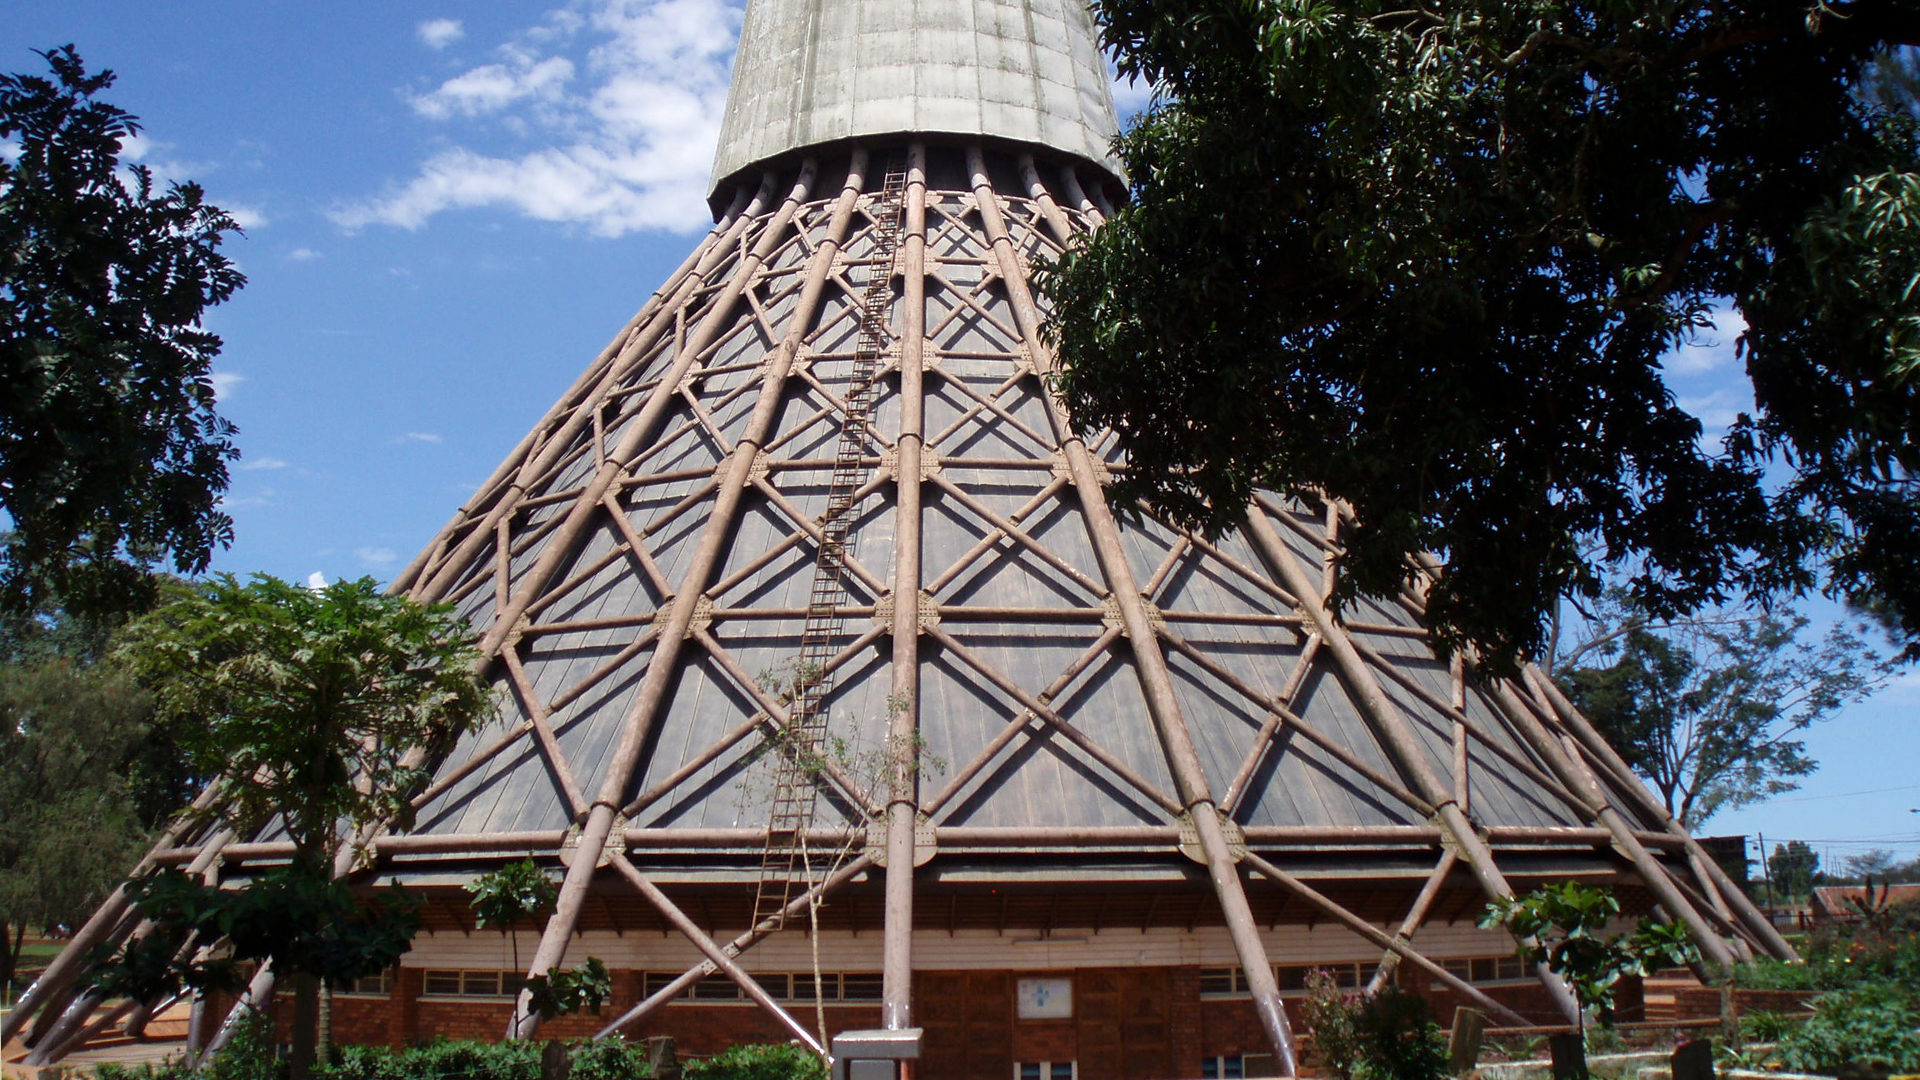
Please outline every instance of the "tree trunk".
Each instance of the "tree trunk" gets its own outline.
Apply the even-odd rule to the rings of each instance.
[[[6,987],[10,1003],[13,977],[18,968],[18,960],[23,946],[25,927],[23,923],[14,928],[15,932],[10,934],[8,924],[0,921],[0,987]]]
[[[332,1064],[333,1020],[332,1006],[333,1002],[331,983],[323,983],[319,999],[318,1024],[318,1033],[315,1051],[317,1065],[324,1066]]]
[[[315,976],[303,973],[292,978],[295,987],[294,1008],[291,1027],[291,1051],[289,1059],[289,1080],[309,1080],[314,1062],[319,1006],[319,980]]]

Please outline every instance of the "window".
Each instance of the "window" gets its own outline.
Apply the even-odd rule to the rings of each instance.
[[[1020,1062],[1015,1065],[1015,1080],[1075,1080],[1076,1072],[1075,1061],[1059,1062],[1039,1061],[1041,1062]]]
[[[1201,1080],[1242,1080],[1245,1076],[1245,1065],[1243,1055],[1230,1055],[1210,1056],[1202,1059]]]
[[[1233,995],[1243,990],[1242,968],[1201,968],[1199,982],[1200,993],[1204,996],[1224,996]]]
[[[337,993],[345,995],[386,996],[390,994],[393,987],[393,972],[388,971],[347,981],[335,989]]]
[[[882,999],[882,975],[878,973],[849,973],[841,976],[841,990],[840,999],[844,1001],[877,1001]]]
[[[1512,955],[1443,960],[1440,965],[1450,974],[1467,981],[1477,983],[1486,983],[1527,979],[1531,976],[1524,961]]]
[[[741,1000],[744,996],[739,987],[724,975],[716,974],[696,983],[692,990],[691,997],[696,1000],[710,1001],[727,1000]]]
[[[517,995],[523,980],[520,973],[489,970],[426,970],[423,979],[423,996],[510,997]]]
[[[826,1002],[857,1002],[882,1000],[882,975],[877,972],[844,973],[822,973],[817,978],[812,972],[798,973],[753,973],[754,979],[776,1000],[810,1003],[818,1000]],[[678,999],[705,1002],[740,1002],[749,1000],[744,992],[723,974],[715,973],[697,983]],[[645,996],[649,997],[663,990],[680,977],[682,972],[643,972],[642,985]]]
[[[1364,984],[1365,980],[1360,962],[1284,966],[1277,969],[1276,976],[1280,989],[1284,992],[1302,992],[1306,990],[1308,977],[1316,970],[1327,972],[1336,987],[1343,989],[1355,989]]]

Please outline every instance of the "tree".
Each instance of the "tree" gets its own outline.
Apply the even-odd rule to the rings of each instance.
[[[14,978],[26,930],[80,925],[136,858],[147,833],[138,817],[126,774],[147,732],[150,701],[122,672],[90,669],[62,656],[35,663],[0,665],[0,823],[0,984]]]
[[[1884,686],[1892,668],[1864,641],[1859,628],[1836,622],[1817,638],[1809,636],[1807,617],[1791,612],[1718,610],[1671,622],[1654,621],[1615,594],[1586,628],[1586,638],[1561,657],[1553,673],[1565,691],[1628,763],[1660,792],[1670,813],[1692,830],[1716,814],[1790,791],[1817,767],[1797,735]]]
[[[1819,869],[1819,857],[1805,841],[1793,840],[1783,845],[1777,844],[1766,862],[1772,884],[1783,896],[1801,896],[1807,894],[1815,884]]]
[[[1920,881],[1920,857],[1901,862],[1897,860],[1893,852],[1886,849],[1872,849],[1865,853],[1847,857],[1844,861],[1845,880],[1873,884],[1903,883]]]
[[[0,612],[0,974],[0,983],[14,978],[26,931],[78,925],[121,877],[149,835],[190,799],[197,785],[165,725],[153,723],[151,700],[106,654],[118,620],[68,611],[53,602],[30,612]]]
[[[43,53],[52,76],[0,75],[0,139],[18,148],[0,158],[0,505],[13,529],[0,548],[0,601],[22,610],[55,592],[71,607],[128,610],[148,599],[149,569],[164,559],[180,572],[200,572],[213,549],[231,541],[231,521],[217,506],[227,484],[235,429],[216,414],[209,368],[222,343],[202,326],[203,311],[228,299],[246,280],[220,250],[226,233],[239,231],[230,215],[206,203],[197,184],[175,184],[158,193],[148,169],[119,160],[125,141],[141,129],[135,117],[96,98],[115,78],[110,70],[89,75],[71,45]]]
[[[1475,646],[1496,666],[1543,650],[1545,620],[1563,595],[1595,597],[1616,574],[1659,619],[1739,596],[1824,584],[1843,596],[1878,596],[1913,638],[1920,632],[1920,349],[1912,285],[1920,271],[1920,162],[1913,116],[1879,107],[1859,93],[1863,69],[1892,46],[1920,40],[1920,8],[1887,0],[1618,3],[1614,0],[1476,0],[1444,6],[1295,0],[1096,0],[1103,38],[1123,74],[1149,80],[1159,96],[1116,144],[1132,185],[1131,203],[1044,275],[1060,390],[1080,431],[1113,428],[1129,460],[1116,492],[1209,532],[1232,527],[1257,489],[1341,500],[1356,520],[1342,536],[1339,602],[1391,594],[1413,575],[1406,553],[1431,550],[1444,564],[1427,606],[1442,647]],[[1716,304],[1735,307],[1749,326],[1739,341],[1756,400],[1720,447],[1702,446],[1700,421],[1676,404],[1661,358],[1709,324]]]
[[[183,741],[204,775],[220,777],[221,793],[205,813],[242,835],[283,836],[293,848],[289,866],[254,879],[239,892],[204,885],[176,871],[163,871],[136,884],[140,910],[167,930],[131,943],[106,971],[104,987],[146,998],[182,984],[198,988],[231,985],[239,961],[265,961],[297,987],[293,1062],[298,1077],[312,1064],[319,985],[371,974],[396,963],[418,925],[411,901],[396,889],[370,900],[338,877],[335,863],[376,821],[402,833],[413,824],[410,798],[427,781],[429,767],[488,705],[488,687],[476,674],[478,655],[464,626],[446,607],[422,607],[402,597],[383,595],[367,577],[312,590],[258,574],[247,585],[225,574],[192,587],[132,624],[118,653],[154,695],[160,712],[192,734]],[[186,951],[188,941],[205,947],[223,940],[231,947],[220,953]]]

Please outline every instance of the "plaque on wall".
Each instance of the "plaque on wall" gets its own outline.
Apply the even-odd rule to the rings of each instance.
[[[1019,979],[1017,987],[1017,1016],[1022,1019],[1068,1019],[1072,1017],[1072,980],[1067,977],[1034,977]]]

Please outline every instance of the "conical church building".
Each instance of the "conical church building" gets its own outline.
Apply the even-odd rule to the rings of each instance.
[[[438,1036],[673,1034],[683,1054],[874,1027],[922,1031],[914,1077],[1068,1078],[1277,1075],[1293,1072],[1297,1002],[1312,968],[1356,988],[1394,981],[1510,1025],[1564,1021],[1565,988],[1514,960],[1512,940],[1474,926],[1488,899],[1571,878],[1614,885],[1630,910],[1685,922],[1711,962],[1786,951],[1785,943],[1539,673],[1499,681],[1433,658],[1417,592],[1330,615],[1340,509],[1259,498],[1237,533],[1211,543],[1113,505],[1107,485],[1128,466],[1110,438],[1077,436],[1047,386],[1053,366],[1031,273],[1110,215],[1125,191],[1108,147],[1116,122],[1092,22],[1077,0],[752,0],[714,173],[712,231],[395,584],[414,597],[457,605],[490,656],[501,711],[438,763],[410,833],[375,838],[364,881],[398,878],[428,895],[427,928],[396,972],[334,991],[337,1039],[406,1044]],[[76,993],[74,956],[137,923],[110,903],[10,1019],[51,1062],[89,1029],[147,1008]],[[476,928],[462,884],[529,856],[561,885],[545,930]],[[602,1014],[537,1023],[518,994],[520,979],[592,958],[611,969],[614,996]],[[274,838],[171,835],[150,859],[234,876],[286,852]]]

